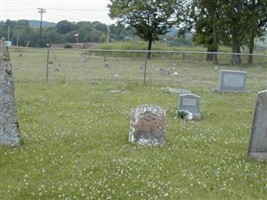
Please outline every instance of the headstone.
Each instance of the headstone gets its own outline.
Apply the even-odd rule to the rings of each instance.
[[[129,136],[129,141],[133,143],[135,143],[143,145],[151,145],[155,146],[159,145],[163,145],[165,141],[165,134],[166,114],[166,110],[165,110],[158,106],[152,105],[140,105],[133,109],[132,108]]]
[[[85,60],[85,54],[81,54],[80,62],[83,63]]]
[[[168,69],[162,68],[158,69],[160,70],[160,74],[165,75],[171,75],[171,71]]]
[[[112,93],[127,93],[129,91],[117,89],[113,89],[109,91]]]
[[[259,160],[266,160],[267,158],[267,90],[265,90],[258,93],[258,97],[257,99],[252,128],[249,145],[248,152],[248,157],[255,158]]]
[[[215,92],[246,92],[246,85],[247,73],[244,71],[225,70],[220,70],[218,86],[215,90]]]
[[[200,109],[200,97],[194,94],[180,94],[179,97],[179,103],[178,112],[181,111],[189,111],[193,116],[193,120],[199,120],[201,118]]]
[[[165,60],[166,58],[166,53],[163,53],[162,58],[162,60]]]
[[[185,94],[192,93],[190,90],[178,88],[174,88],[168,87],[167,90],[167,92],[177,94]]]
[[[19,127],[17,117],[15,102],[14,87],[14,83],[12,73],[12,67],[9,56],[8,51],[8,49],[1,39],[0,49],[1,51],[0,59],[1,57],[0,66],[0,144],[2,145],[19,146],[20,144]]]

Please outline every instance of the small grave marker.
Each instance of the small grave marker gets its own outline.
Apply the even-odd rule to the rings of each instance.
[[[266,160],[267,158],[267,90],[265,90],[258,93],[258,97],[257,99],[252,128],[249,145],[248,152],[248,157],[255,158],[259,160]]]
[[[192,93],[190,90],[178,88],[174,88],[168,87],[167,90],[167,92],[177,94],[183,94]]]
[[[188,111],[193,114],[193,119],[197,120],[201,118],[200,109],[200,97],[194,94],[180,94],[179,97],[179,103],[178,112],[181,111]]]
[[[225,70],[220,70],[218,86],[219,87],[215,89],[215,92],[246,92],[246,85],[247,73],[244,71]]]
[[[133,109],[132,108],[129,136],[129,140],[130,142],[144,145],[163,145],[165,141],[165,131],[166,115],[166,111],[160,107],[159,106],[151,105],[140,105]]]

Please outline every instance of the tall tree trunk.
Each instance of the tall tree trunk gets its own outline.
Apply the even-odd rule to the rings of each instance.
[[[213,41],[212,45],[213,49],[213,52],[215,52],[213,55],[213,59],[212,57],[213,64],[217,64],[218,63],[217,56],[218,47],[217,40],[217,30],[214,20],[213,22],[213,26],[212,24],[213,32]]]
[[[241,14],[242,5],[242,1],[240,0],[236,0],[238,1],[231,1],[231,7],[233,8],[232,13],[233,11],[233,15],[231,24],[232,28],[231,27],[232,41],[232,55],[231,64],[234,65],[241,65],[240,45],[239,38],[240,31],[239,29],[240,19],[239,15]]]
[[[212,28],[213,30],[212,36],[213,34],[212,44],[210,45],[208,45],[206,61],[211,61],[215,64],[219,63],[218,62],[217,57],[218,46],[217,41],[217,30],[215,25],[213,24]]]
[[[250,36],[249,43],[249,52],[248,61],[247,59],[248,64],[252,64],[253,62],[253,56],[254,44],[254,40],[255,36],[254,35],[254,31],[253,31]]]
[[[215,47],[212,43],[211,45],[208,45],[207,52],[206,61],[210,61],[216,64],[217,62],[217,50],[216,45]]]
[[[240,47],[239,41],[238,40],[236,34],[233,34],[232,43],[232,55],[231,64],[234,65],[239,65],[237,66],[241,65]]]
[[[152,41],[152,37],[150,40],[149,38],[148,45],[148,49],[147,47],[148,53],[147,58],[150,59],[151,57]]]

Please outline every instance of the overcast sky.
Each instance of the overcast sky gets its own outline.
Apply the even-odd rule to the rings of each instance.
[[[67,20],[71,22],[86,21],[99,21],[106,24],[111,24],[116,22],[110,19],[108,15],[108,10],[107,5],[111,2],[108,0],[0,0],[0,21],[6,21],[7,19],[14,20],[24,19],[29,20],[40,20],[41,16],[38,12],[38,8],[46,9],[46,11],[43,15],[43,21],[54,22],[58,22],[62,20]]]

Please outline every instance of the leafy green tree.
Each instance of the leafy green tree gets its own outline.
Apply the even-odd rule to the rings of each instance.
[[[244,7],[245,11],[247,14],[247,20],[246,20],[249,24],[250,29],[247,29],[248,35],[248,40],[247,45],[249,49],[249,52],[248,63],[253,63],[253,59],[254,41],[256,37],[261,38],[266,35],[267,21],[267,1],[265,0],[248,0],[244,2]]]
[[[43,38],[46,43],[45,45],[48,46],[54,43],[62,43],[60,42],[61,40],[61,34],[58,33],[54,27],[47,27],[49,28],[45,28],[45,30],[43,34]]]
[[[90,34],[90,33],[94,27],[93,26],[91,22],[87,22],[83,21],[84,22],[79,22],[77,23],[78,29],[79,34],[80,42],[91,42],[88,38],[88,37]]]
[[[131,28],[125,29],[126,28],[119,26],[115,26],[117,25],[113,24],[109,26],[110,32],[110,39],[111,43],[113,41],[126,41],[133,40],[135,39],[133,34],[133,30]]]
[[[107,25],[102,23],[98,21],[94,21],[93,23],[92,21],[92,25],[95,29],[104,33],[107,32]]]
[[[151,50],[152,46],[152,42],[159,40],[159,36],[166,34],[169,30],[175,23],[175,18],[176,10],[183,1],[171,0],[149,0],[145,1],[141,0],[111,0],[111,4],[108,4],[109,12],[109,16],[114,19],[117,19],[118,24],[125,27],[129,27],[133,28],[135,34],[144,40],[148,42],[148,50]],[[147,56],[150,57],[150,54]]]
[[[214,52],[217,52],[219,43],[220,35],[219,25],[220,23],[220,10],[221,6],[219,1],[196,0],[191,3],[191,4],[188,9],[189,16],[193,19],[193,21],[189,21],[189,27],[193,25],[195,29],[195,33],[193,39],[195,43],[204,45],[207,49],[208,54],[206,60],[208,61],[212,61],[217,64],[217,54],[214,54]]]
[[[195,28],[194,43],[203,44],[208,48],[208,52],[216,52],[219,44],[229,45],[232,49],[232,57],[231,62],[235,65],[241,65],[241,46],[248,46],[252,55],[253,51],[255,37],[263,36],[266,32],[266,14],[266,1],[254,0],[223,0],[219,1],[207,0],[196,0],[192,2],[189,16],[194,20],[190,25]],[[213,59],[216,63],[217,59],[214,54]],[[250,56],[250,60],[252,60]]]
[[[77,25],[73,23],[66,20],[61,20],[63,21],[58,22],[56,26],[57,32],[59,32],[61,34],[65,34],[69,32],[74,31],[78,29]]]
[[[249,47],[250,53],[253,53],[254,43],[254,38],[263,36],[266,32],[266,26],[267,12],[266,8],[267,4],[266,0],[232,0],[234,1],[227,0],[223,0],[224,4],[222,18],[221,29],[228,33],[228,37],[231,38],[232,57],[231,62],[235,65],[241,65],[241,55],[240,57],[241,50],[241,46],[245,46]],[[251,64],[252,60],[252,56],[250,56],[249,61]],[[221,39],[226,39],[225,37]]]

